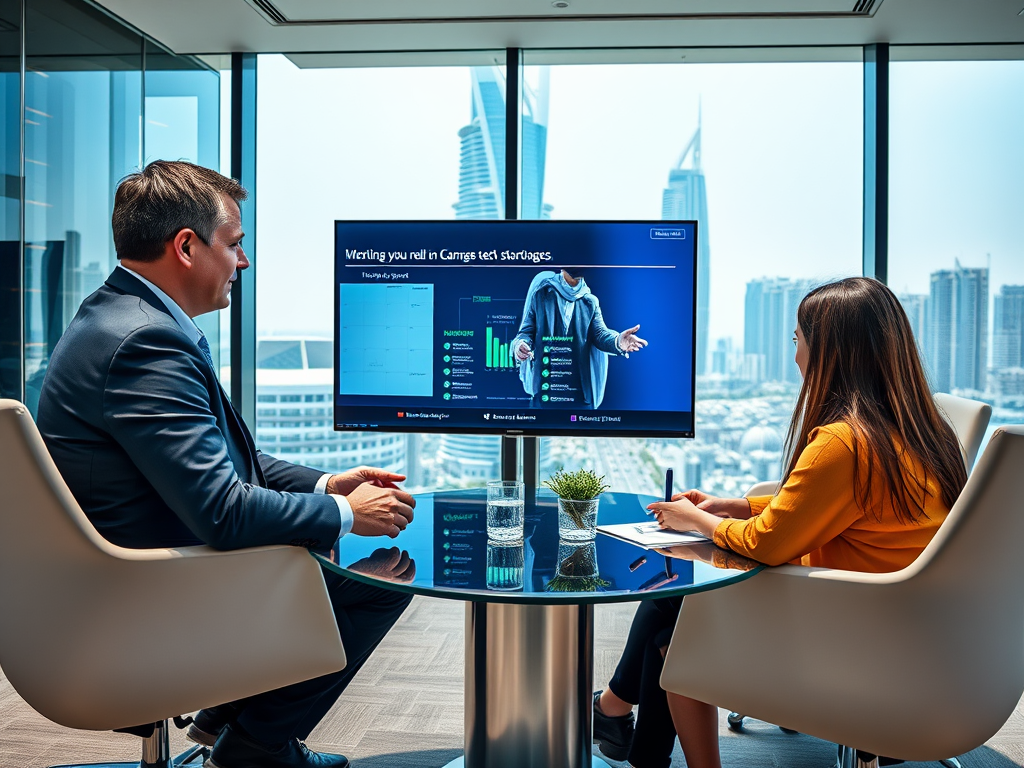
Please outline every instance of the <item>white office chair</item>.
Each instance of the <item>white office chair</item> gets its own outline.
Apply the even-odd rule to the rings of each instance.
[[[202,758],[200,747],[174,759],[169,756],[167,718],[344,669],[344,651],[319,566],[305,549],[281,546],[221,552],[206,547],[136,550],[117,547],[104,540],[89,522],[58,473],[26,408],[14,400],[0,400],[0,615],[0,664],[14,689],[39,713],[60,725],[87,730],[127,729],[145,736],[142,763],[147,768],[168,768]],[[189,595],[199,595],[214,610],[187,614]]]
[[[961,449],[967,471],[971,472],[991,417],[992,407],[985,403],[945,393],[934,393],[933,398],[936,406],[953,428],[961,444]],[[744,497],[770,496],[777,493],[780,481],[772,480],[756,483],[747,490]],[[730,729],[738,731],[742,729],[746,715],[734,711],[729,713],[727,720]],[[957,759],[950,759],[944,762],[953,768],[959,765]],[[783,726],[782,731],[793,732]]]
[[[946,521],[914,563],[895,573],[871,574],[787,565],[763,571],[754,578],[714,592],[690,596],[684,601],[662,676],[663,688],[858,749],[843,748],[842,766],[874,766],[877,754],[917,761],[942,761],[980,746],[1006,722],[1024,692],[1024,560],[1019,551],[1024,531],[1019,475],[1024,462],[1024,425],[997,429]]]

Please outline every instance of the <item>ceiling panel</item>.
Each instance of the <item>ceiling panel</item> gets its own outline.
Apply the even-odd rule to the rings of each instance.
[[[877,0],[740,0],[630,0],[628,4],[620,0],[448,0],[429,2],[422,0],[376,0],[370,3],[359,0],[248,0],[276,24],[401,20],[480,19],[538,19],[571,16],[585,19],[607,17],[725,17],[734,15],[787,16],[867,14],[881,3]]]
[[[857,46],[881,41],[899,45],[975,45],[1024,43],[1024,0],[886,0],[879,2],[844,0],[568,0],[570,7],[559,13],[545,0],[272,0],[286,10],[308,20],[290,23],[277,4],[271,9],[285,21],[272,21],[269,8],[256,9],[261,0],[93,0],[177,53],[216,54],[231,52],[306,53],[343,52],[351,62],[360,54],[396,53],[405,58],[418,52],[484,51],[514,47],[529,49],[573,49],[801,47]],[[530,3],[547,4],[543,19],[480,15],[485,12],[507,12],[509,8],[539,7]],[[653,15],[667,8],[690,10],[709,7],[733,9],[732,15]],[[629,17],[586,15],[585,10],[614,7],[636,14]],[[321,13],[338,14],[345,9],[350,20],[316,23],[307,19]],[[408,12],[412,5],[420,8],[421,19],[380,18],[382,13]],[[470,7],[473,15],[427,17],[423,14],[452,14]],[[746,9],[776,9],[751,15]],[[784,12],[799,6],[818,10]]]

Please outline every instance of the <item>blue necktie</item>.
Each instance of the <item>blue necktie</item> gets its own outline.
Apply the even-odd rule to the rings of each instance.
[[[202,351],[212,370],[216,373],[216,368],[213,361],[211,350],[205,335],[200,332],[200,336],[197,343],[201,351]]]

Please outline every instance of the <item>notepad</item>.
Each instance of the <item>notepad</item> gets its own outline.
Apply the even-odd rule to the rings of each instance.
[[[654,521],[633,523],[597,526],[598,531],[607,535],[624,540],[647,549],[654,549],[691,543],[708,542],[708,538],[697,532],[679,532],[663,529],[658,522]]]

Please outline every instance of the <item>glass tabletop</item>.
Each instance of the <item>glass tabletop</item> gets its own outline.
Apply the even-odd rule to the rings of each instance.
[[[559,541],[557,497],[545,489],[526,499],[523,541],[511,544],[488,541],[486,530],[486,489],[470,489],[417,494],[413,521],[396,539],[344,536],[338,540],[331,559],[316,555],[326,568],[357,580],[422,595],[473,601],[551,604],[568,603],[574,604],[629,601],[695,593],[730,584],[751,576],[765,566],[707,542],[682,545],[663,550],[649,550],[599,532],[591,543]],[[606,492],[599,498],[598,525],[650,521],[644,509],[656,497]]]

